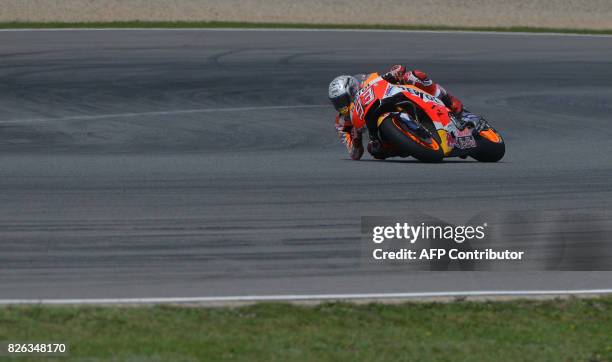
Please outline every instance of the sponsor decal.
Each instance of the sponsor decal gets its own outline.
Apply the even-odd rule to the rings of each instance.
[[[447,145],[449,149],[453,149],[454,148],[456,144],[456,140],[453,134],[447,131],[446,136]]]
[[[463,149],[473,148],[477,146],[475,139],[472,134],[472,130],[469,128],[465,128],[462,130],[457,129],[455,132],[455,143],[458,148]]]

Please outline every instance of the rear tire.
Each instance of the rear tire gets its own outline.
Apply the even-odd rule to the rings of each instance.
[[[392,116],[387,116],[382,122],[379,128],[381,136],[384,140],[392,145],[399,155],[404,157],[408,156],[412,156],[423,162],[441,162],[444,156],[444,153],[438,141],[433,136],[428,140],[424,140],[406,128],[403,122],[399,121]]]
[[[470,156],[480,162],[497,162],[502,159],[505,154],[505,143],[499,134],[495,130],[491,128],[490,130],[494,132],[499,138],[498,142],[495,142],[484,137],[480,135],[476,136],[477,147],[475,152]]]

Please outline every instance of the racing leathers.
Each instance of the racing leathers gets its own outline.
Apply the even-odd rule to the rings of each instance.
[[[438,98],[454,113],[461,119],[463,111],[463,105],[461,101],[449,93],[441,86],[430,79],[426,73],[418,70],[413,70],[407,71],[405,67],[400,65],[395,65],[386,73],[381,77],[392,84],[412,85]],[[339,138],[346,146],[351,159],[355,160],[359,160],[362,156],[364,152],[363,139],[363,129],[358,129],[353,126],[350,117],[350,111],[346,114],[338,114],[336,117],[335,125]],[[374,158],[381,159],[393,156],[392,150],[385,147],[382,142],[374,137],[370,133],[370,140],[368,144],[368,151]],[[361,75],[357,77],[363,87],[366,76]]]

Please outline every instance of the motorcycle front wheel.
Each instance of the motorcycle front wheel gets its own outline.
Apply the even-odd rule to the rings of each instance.
[[[411,156],[423,162],[441,162],[444,156],[443,150],[438,141],[433,137],[425,137],[418,135],[394,115],[388,115],[379,126],[379,131],[384,141],[391,144],[401,157]]]
[[[497,162],[502,159],[505,154],[505,144],[500,134],[492,128],[488,128],[488,129],[481,131],[476,137],[477,148],[470,156],[480,162]]]

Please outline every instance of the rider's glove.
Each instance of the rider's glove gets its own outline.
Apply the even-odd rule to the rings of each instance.
[[[389,72],[389,74],[399,80],[403,78],[406,71],[406,67],[401,65],[395,65],[393,66],[392,66]]]
[[[399,65],[395,65],[391,67],[391,68],[386,74],[382,76],[382,78],[392,83],[399,83],[403,80],[406,70],[405,66]]]
[[[428,76],[425,72],[418,70],[412,70],[404,75],[403,79],[404,83],[409,84],[416,85],[421,88],[426,87],[431,87],[434,83]]]

